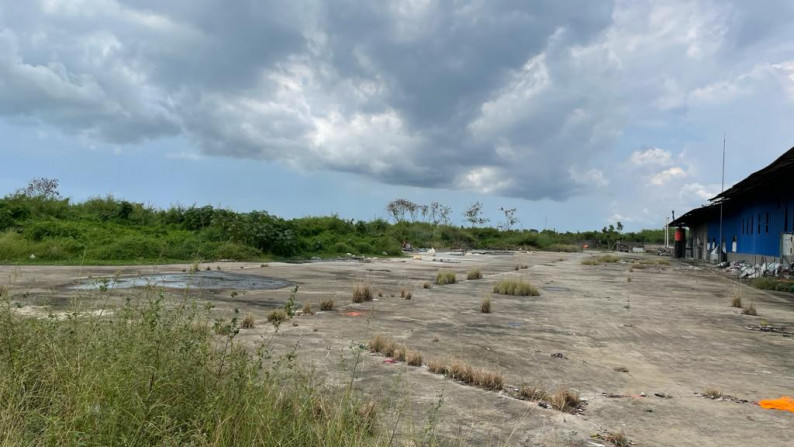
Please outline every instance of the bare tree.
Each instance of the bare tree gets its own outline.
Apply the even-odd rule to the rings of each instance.
[[[467,221],[472,224],[472,227],[478,224],[482,225],[490,221],[488,220],[490,219],[482,217],[482,209],[483,205],[480,201],[476,201],[467,208],[464,212],[464,216]]]
[[[500,207],[500,211],[504,212],[505,218],[504,228],[507,232],[511,230],[513,226],[519,222],[518,218],[515,218],[516,208],[507,209],[503,207]]]
[[[60,198],[60,194],[58,190],[59,183],[59,179],[41,178],[33,178],[24,189],[19,192],[28,197],[33,197],[49,199],[53,199]]]

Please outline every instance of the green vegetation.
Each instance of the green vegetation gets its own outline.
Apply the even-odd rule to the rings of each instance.
[[[390,214],[395,224],[379,218],[369,221],[348,220],[333,216],[284,219],[262,211],[240,212],[209,206],[177,206],[161,209],[112,197],[94,197],[78,204],[58,195],[56,180],[52,186],[42,179],[32,182],[27,188],[0,198],[0,262],[86,264],[169,262],[225,259],[243,261],[343,256],[347,254],[377,256],[398,256],[402,254],[401,243],[406,241],[417,247],[431,247],[450,249],[544,249],[556,251],[578,251],[584,242],[593,248],[613,246],[617,239],[639,242],[660,242],[663,236],[662,230],[644,231],[637,233],[620,233],[613,228],[587,232],[559,233],[552,231],[502,229],[474,226],[465,228],[452,225],[449,218],[451,210],[439,204]]]
[[[117,308],[106,309],[103,315],[74,311],[64,315],[39,318],[19,316],[6,296],[0,299],[0,329],[4,345],[0,359],[0,431],[3,445],[180,445],[205,446],[278,445],[341,445],[352,446],[387,445],[389,436],[381,431],[376,403],[364,400],[351,384],[340,389],[330,388],[294,361],[294,355],[274,355],[265,344],[254,350],[245,349],[237,339],[236,317],[229,323],[214,322],[209,312],[189,303],[173,301],[168,297],[150,296],[135,304],[131,302]],[[227,325],[232,327],[227,336],[217,335]]]
[[[766,290],[781,291],[794,293],[794,281],[779,278],[769,277],[762,277],[758,278],[750,279],[750,285],[756,288]]]
[[[481,306],[480,308],[482,313],[491,313],[491,308],[492,298],[490,297],[484,297],[481,301]]]
[[[437,273],[435,282],[438,285],[454,284],[456,281],[456,273],[453,271],[446,270],[442,270]]]
[[[372,286],[368,283],[363,282],[359,282],[354,285],[352,300],[353,303],[360,303],[372,301],[374,297],[373,295]]]
[[[538,289],[529,283],[520,279],[514,278],[509,279],[504,279],[493,286],[493,293],[518,296],[536,296],[540,295]]]
[[[620,261],[620,257],[616,255],[606,254],[608,255],[604,255],[597,257],[592,257],[581,261],[581,265],[595,265],[613,263]]]
[[[483,276],[480,269],[478,268],[471,268],[467,273],[467,280],[477,280],[482,279]]]

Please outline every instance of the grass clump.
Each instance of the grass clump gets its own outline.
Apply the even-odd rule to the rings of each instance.
[[[332,298],[328,298],[321,301],[319,307],[321,311],[329,311],[333,310],[334,306],[334,301]]]
[[[581,261],[581,265],[597,265],[604,264],[615,263],[620,261],[620,257],[615,255],[608,254],[596,257],[591,257]]]
[[[493,286],[493,293],[504,294],[502,295],[525,296],[536,296],[540,295],[538,289],[529,283],[517,278],[510,279],[504,279]]]
[[[480,269],[478,268],[472,268],[474,269],[470,269],[467,273],[467,280],[477,280],[482,279],[483,276]]]
[[[412,293],[411,291],[407,291],[403,296],[405,300],[411,300],[412,298]]]
[[[249,313],[247,313],[241,323],[240,327],[243,329],[251,329],[255,327],[255,319],[253,314]]]
[[[738,308],[742,308],[742,299],[740,295],[735,294],[733,295],[731,303],[731,307]]]
[[[709,387],[711,388],[707,388],[702,392],[703,396],[712,399],[717,399],[723,397],[723,393],[720,389],[713,388]]]
[[[279,309],[272,311],[268,314],[267,321],[277,326],[287,320],[288,316],[286,312],[282,309]]]
[[[548,393],[545,389],[538,387],[530,385],[522,385],[519,389],[518,394],[520,398],[527,400],[537,401],[548,400]]]
[[[756,288],[764,290],[780,291],[794,293],[794,281],[789,279],[785,279],[769,277],[762,277],[758,278],[750,279],[750,285]]]
[[[547,251],[558,252],[570,252],[568,253],[576,252],[580,252],[582,248],[578,245],[568,244],[550,244],[546,249]]]
[[[481,305],[480,307],[481,313],[491,313],[491,304],[492,300],[491,297],[484,297],[481,301]]]
[[[517,271],[524,269],[528,269],[528,265],[524,264],[519,264],[514,267],[514,270]]]
[[[438,285],[454,284],[456,281],[456,272],[447,270],[442,270],[437,273],[436,277],[435,282]]]
[[[359,282],[354,285],[352,300],[353,303],[359,303],[368,302],[373,300],[373,292],[372,287],[370,284],[363,282]]]
[[[580,406],[580,400],[579,393],[565,387],[558,387],[549,397],[549,402],[555,409],[566,412],[572,412]]]
[[[752,316],[757,316],[757,311],[755,307],[754,303],[750,303],[748,306],[743,309],[742,314]]]
[[[593,257],[591,257],[581,261],[581,265],[587,265],[592,266],[599,265],[597,258]]]
[[[421,354],[417,351],[411,350],[407,350],[405,356],[406,362],[409,366],[413,366],[417,367],[422,366],[422,361],[423,359]]]
[[[630,442],[622,430],[617,432],[611,432],[606,435],[605,438],[606,441],[610,442],[617,447],[628,447],[631,445]]]
[[[629,372],[629,369],[627,367],[623,366],[619,366],[614,368],[614,371],[618,372],[627,373]]]
[[[315,313],[311,304],[310,303],[306,303],[303,307],[302,310],[302,314],[305,315],[314,315],[314,313]]]
[[[473,367],[466,363],[459,360],[455,360],[448,365],[441,366],[439,365],[434,365],[434,369],[438,370],[447,375],[451,378],[467,384],[489,390],[501,390],[504,385],[504,376],[500,373]]]
[[[447,374],[447,367],[445,363],[437,360],[431,360],[428,364],[428,369],[431,373],[438,374]]]
[[[181,445],[206,446],[267,445],[362,445],[385,444],[376,412],[366,410],[368,405],[352,387],[330,388],[315,375],[287,357],[270,360],[271,354],[267,346],[251,351],[239,343],[234,330],[224,337],[215,336],[213,315],[201,306],[151,294],[105,310],[102,316],[74,309],[67,318],[31,318],[14,313],[7,299],[0,300],[0,329],[6,354],[0,356],[0,428],[4,445]]]
[[[431,289],[432,286],[431,286],[430,282],[427,281],[423,283],[423,288],[426,289]]]

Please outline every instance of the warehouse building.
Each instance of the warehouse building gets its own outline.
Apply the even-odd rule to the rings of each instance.
[[[677,227],[685,227],[689,229],[685,245],[685,257],[713,261],[719,259],[718,243],[722,248],[728,261],[743,260],[755,264],[777,261],[789,265],[794,257],[794,147],[768,166],[756,172],[710,200],[710,205],[692,210],[676,219],[670,225]],[[720,208],[722,208],[722,237],[720,241]]]

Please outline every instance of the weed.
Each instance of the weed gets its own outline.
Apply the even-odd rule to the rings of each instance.
[[[623,366],[619,366],[614,368],[614,371],[618,372],[627,373],[629,372],[629,369],[627,367]]]
[[[400,292],[400,296],[401,298],[405,298],[407,291],[405,288],[402,288]]]
[[[493,286],[493,293],[518,296],[536,296],[540,295],[539,290],[529,283],[517,278],[510,279],[504,279]]]
[[[456,281],[456,273],[453,271],[446,270],[442,270],[437,273],[435,283],[438,285],[454,284]]]
[[[412,298],[412,292],[409,291],[405,293],[404,299],[407,300],[411,300]]]
[[[481,301],[481,305],[480,309],[482,313],[491,313],[491,301],[492,301],[491,297],[484,297]]]
[[[622,430],[617,432],[610,432],[605,436],[605,440],[609,442],[618,447],[630,447],[630,442]]]
[[[550,403],[554,409],[566,412],[573,412],[580,404],[579,393],[565,387],[559,387],[549,396]]]
[[[714,388],[707,388],[703,391],[702,395],[705,397],[712,399],[717,399],[723,397],[723,393],[721,390]]]
[[[277,328],[282,323],[288,319],[288,315],[285,311],[281,309],[276,310],[272,311],[268,314],[267,321],[273,324]]]
[[[548,392],[542,388],[530,385],[523,385],[519,388],[518,395],[523,399],[535,401],[548,400]]]
[[[430,282],[427,282],[427,281],[423,283],[423,288],[426,289],[431,289],[432,286],[431,286]]]
[[[428,364],[428,370],[433,373],[438,374],[447,374],[447,368],[446,364],[440,361],[436,360],[431,360]]]
[[[747,315],[753,316],[757,316],[757,311],[754,305],[754,303],[750,303],[750,305],[743,309],[742,314]]]
[[[367,283],[363,282],[359,282],[354,285],[352,301],[354,303],[359,303],[368,302],[373,300],[373,293],[371,285]]]
[[[240,327],[243,329],[249,329],[254,328],[255,324],[255,319],[253,314],[249,313],[247,313],[241,323]]]
[[[408,350],[405,355],[406,363],[410,366],[418,366],[416,367],[422,366],[422,357],[421,353],[412,350]]]
[[[731,307],[738,308],[742,308],[742,297],[735,294],[732,298],[731,305]]]
[[[306,303],[303,307],[302,312],[303,315],[314,315],[315,312],[314,311],[311,304],[310,303]]]
[[[477,280],[482,279],[483,276],[480,269],[478,268],[472,268],[474,269],[470,269],[467,273],[467,280]]]
[[[590,257],[592,258],[588,258],[581,261],[581,265],[587,265],[594,266],[599,264],[597,259],[594,257]]]
[[[333,310],[334,306],[334,301],[332,298],[328,298],[322,300],[319,307],[321,311],[329,311]]]

